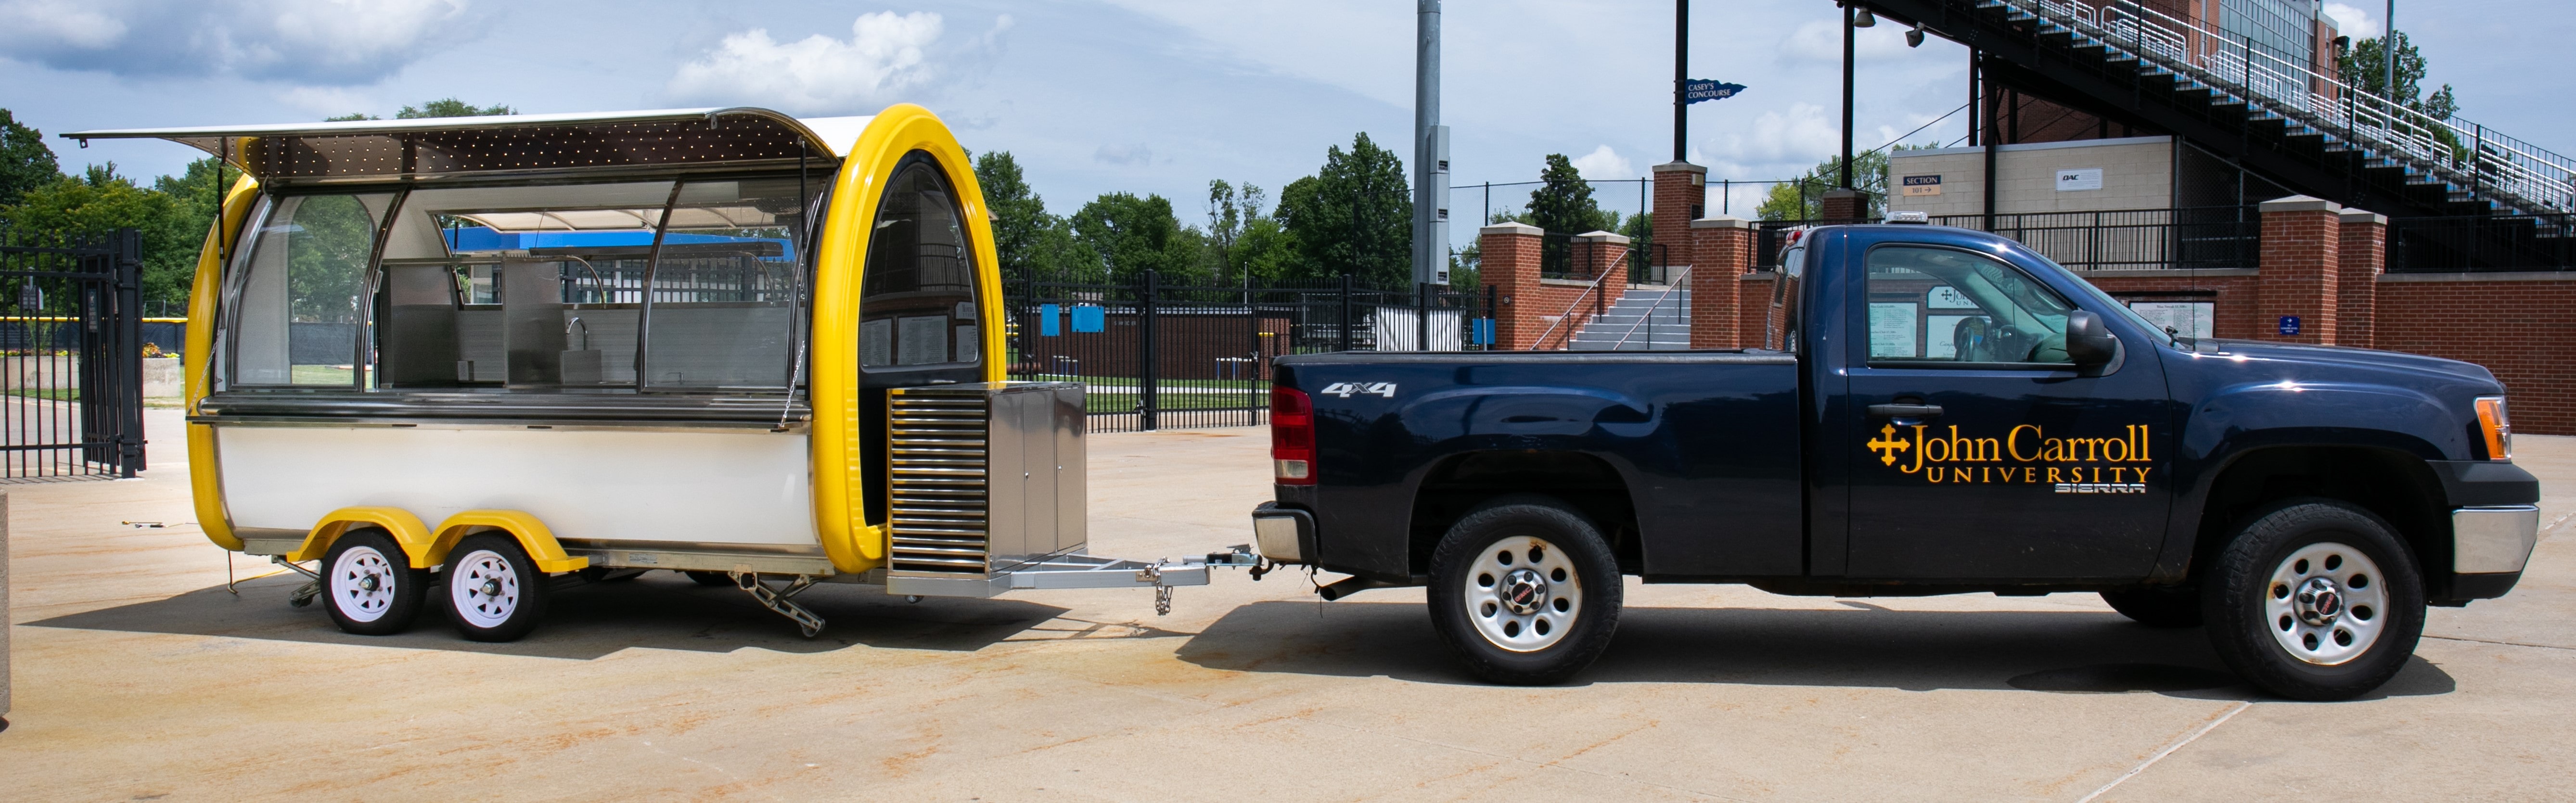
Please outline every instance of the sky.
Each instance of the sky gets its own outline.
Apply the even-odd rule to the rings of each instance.
[[[1327,148],[1362,132],[1408,159],[1413,112],[1414,4],[1397,0],[1074,0],[865,3],[624,0],[620,2],[439,0],[0,0],[0,105],[49,135],[80,129],[289,122],[362,111],[389,118],[401,106],[449,96],[533,113],[749,105],[813,116],[864,114],[903,101],[937,112],[971,151],[1011,150],[1053,212],[1068,213],[1104,191],[1171,197],[1186,223],[1199,223],[1210,179],[1276,188],[1318,169]],[[1460,0],[1444,6],[1442,121],[1452,127],[1453,185],[1533,181],[1548,153],[1567,154],[1588,178],[1630,179],[1671,158],[1672,2]],[[1740,96],[1689,107],[1688,161],[1709,167],[1711,182],[1787,179],[1839,150],[1840,13],[1831,0],[1699,1],[1691,11],[1689,74],[1748,86]],[[2575,114],[2545,57],[2576,37],[2576,18],[2541,0],[2407,1],[2396,14],[2433,65],[2429,85],[2454,84],[2465,117],[2561,153],[2576,153]],[[1855,140],[1864,151],[1926,126],[1906,142],[1951,144],[1965,134],[1966,48],[1935,38],[1909,49],[1892,21],[1858,32]],[[113,160],[130,177],[174,173],[198,152],[161,141],[97,141],[88,149],[54,138],[67,170]],[[2384,2],[2323,3],[2348,34],[2375,35],[2384,24]],[[1761,187],[1710,197],[1709,210],[1748,215]],[[1601,185],[1605,207],[1636,211],[1635,185]],[[1472,225],[1485,193],[1455,190],[1453,218]],[[1519,207],[1525,188],[1494,190],[1496,211]]]

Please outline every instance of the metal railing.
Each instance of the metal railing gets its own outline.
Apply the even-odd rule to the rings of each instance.
[[[2576,270],[2576,213],[2550,214],[2396,218],[2390,221],[2385,263],[2390,273],[2503,272]]]
[[[2120,48],[2152,65],[2186,77],[2248,104],[2250,110],[2266,111],[2369,149],[2372,155],[2433,176],[2475,196],[2493,196],[2526,213],[2576,208],[2576,160],[2459,118],[2437,119],[2381,96],[2364,93],[2331,76],[2257,48],[2250,39],[2206,28],[2127,0],[1979,0],[1978,6],[2012,8],[2066,27],[2076,35]]]
[[[2261,223],[2257,208],[2250,206],[2000,214],[1994,216],[1992,232],[2020,242],[2063,266],[2078,270],[2121,270],[2254,268],[2259,260]],[[1933,217],[1936,224],[1986,231],[1986,216],[1979,213]]]
[[[1639,329],[1653,320],[1656,312],[1660,311],[1666,302],[1674,300],[1687,290],[1692,266],[1685,266],[1680,272],[1672,277],[1669,289],[1663,291],[1629,327],[1612,346],[1611,350],[1621,350]],[[1687,333],[1692,322],[1688,319],[1688,310],[1684,309],[1683,331]],[[1649,349],[1652,345],[1652,331],[1650,330]]]

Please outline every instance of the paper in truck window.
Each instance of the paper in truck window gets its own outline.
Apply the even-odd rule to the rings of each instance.
[[[1919,328],[1917,305],[1908,302],[1869,304],[1870,340],[1870,357],[1919,357],[1917,332]]]
[[[897,340],[897,364],[904,365],[935,364],[947,361],[949,317],[944,315],[900,317]]]
[[[890,319],[862,321],[860,334],[861,366],[877,366],[893,364],[894,321]]]
[[[2161,328],[2167,328],[2182,336],[2197,338],[2212,338],[2212,302],[2137,301],[2129,303],[2130,308],[2150,323]]]

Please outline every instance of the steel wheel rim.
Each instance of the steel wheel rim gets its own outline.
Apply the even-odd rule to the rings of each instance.
[[[2302,547],[2279,561],[2263,591],[2266,630],[2290,656],[2310,665],[2333,666],[2348,662],[2367,652],[2381,635],[2389,613],[2384,577],[2376,563],[2360,550],[2342,543],[2324,542]]]
[[[1556,644],[1570,632],[1583,610],[1580,573],[1564,551],[1544,539],[1527,536],[1505,537],[1487,546],[1470,565],[1461,591],[1468,618],[1482,637],[1495,647],[1514,652],[1536,652]]]
[[[468,555],[451,570],[458,573],[450,585],[456,609],[461,617],[476,627],[495,628],[509,621],[520,603],[520,579],[510,561],[494,551],[478,550]]]
[[[347,548],[335,559],[331,568],[329,591],[334,608],[352,622],[373,622],[387,614],[395,599],[397,580],[393,566],[386,556],[370,545]]]

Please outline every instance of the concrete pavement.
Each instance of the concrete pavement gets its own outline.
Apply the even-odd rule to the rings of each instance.
[[[226,556],[194,530],[176,449],[145,480],[11,485],[16,709],[0,739],[0,786],[11,800],[366,798],[376,799],[1447,800],[1512,795],[1615,800],[2265,800],[2337,795],[2400,799],[2576,799],[2576,625],[2567,615],[2576,599],[2576,438],[2521,437],[2519,461],[2544,477],[2544,541],[2513,596],[2434,612],[2417,661],[2379,694],[2343,704],[2290,703],[2260,696],[2224,670],[2198,632],[2136,627],[2088,595],[1844,600],[1779,597],[1743,588],[1635,585],[1612,652],[1569,686],[1536,689],[1481,686],[1459,671],[1429,630],[1418,590],[1389,589],[1318,603],[1304,574],[1219,572],[1213,586],[1180,589],[1172,616],[1155,618],[1144,590],[1021,593],[999,599],[904,602],[863,587],[823,586],[802,598],[832,623],[815,641],[739,594],[664,573],[561,593],[549,622],[524,642],[465,643],[435,618],[403,636],[342,635],[319,609],[285,606],[292,579],[238,557],[239,596],[225,592]],[[1093,436],[1092,551],[1125,557],[1181,556],[1250,540],[1244,511],[1267,495],[1266,433],[1258,428]],[[154,411],[157,443],[177,444],[172,411]]]

